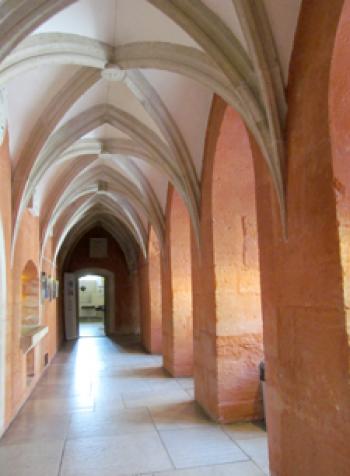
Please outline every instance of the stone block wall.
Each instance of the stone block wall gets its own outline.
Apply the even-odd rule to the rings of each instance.
[[[166,240],[162,264],[162,309],[163,347],[164,367],[174,376],[191,376],[193,372],[193,321],[191,267],[190,240],[190,223],[187,209],[177,192],[169,186],[166,216]]]

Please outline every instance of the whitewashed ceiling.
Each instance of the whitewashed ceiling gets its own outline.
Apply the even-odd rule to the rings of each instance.
[[[145,231],[150,223],[159,231],[160,240],[163,233],[167,186],[170,179],[186,202],[195,230],[204,144],[209,113],[214,92],[219,93],[242,113],[243,118],[261,146],[276,184],[276,189],[283,204],[283,187],[280,169],[283,158],[282,148],[276,147],[285,115],[283,90],[287,80],[289,63],[301,0],[105,0],[55,1],[29,0],[25,3],[33,7],[32,11],[19,3],[7,0],[0,7],[0,19],[3,25],[17,25],[10,15],[6,17],[4,8],[21,14],[30,25],[24,28],[20,44],[16,39],[22,30],[13,31],[14,44],[8,39],[7,55],[0,64],[0,85],[6,88],[11,159],[13,164],[15,189],[15,237],[24,208],[33,196],[42,221],[42,241],[54,231],[60,230],[60,241],[94,210],[93,216],[108,208],[107,199],[101,200],[98,190],[100,181],[108,183],[108,193],[115,196],[121,208],[128,202]],[[87,207],[67,215],[66,210],[78,190],[86,194]],[[267,97],[261,72],[267,64],[275,87],[273,95]],[[35,5],[50,13],[34,16],[38,27],[33,29],[30,24]],[[116,82],[101,76],[101,70],[120,76]],[[266,122],[266,133],[259,135],[259,116]],[[69,88],[76,93],[68,101],[63,92]],[[109,168],[116,174],[115,188],[109,176]],[[119,48],[131,44],[138,47],[132,51]],[[142,73],[141,93],[139,80],[131,76]],[[115,65],[127,71],[128,79],[117,69]],[[265,32],[263,36],[259,28],[263,20]],[[266,18],[261,15],[261,7],[265,7]],[[143,208],[134,196],[138,192]],[[176,50],[163,49],[169,46],[176,45]],[[85,38],[96,41],[86,45]],[[277,50],[270,52],[272,43]],[[259,48],[259,41],[266,47]]]

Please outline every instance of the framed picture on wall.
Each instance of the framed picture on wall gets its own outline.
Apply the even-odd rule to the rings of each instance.
[[[43,302],[47,299],[48,293],[48,284],[47,277],[45,272],[42,272],[41,275],[41,301]]]
[[[59,281],[56,279],[54,279],[53,282],[53,299],[57,299],[59,295]]]
[[[48,279],[48,300],[50,300],[50,302],[53,298],[53,280],[51,276],[49,276]]]
[[[107,258],[108,256],[108,242],[106,238],[90,238],[89,243],[89,254],[90,258]]]

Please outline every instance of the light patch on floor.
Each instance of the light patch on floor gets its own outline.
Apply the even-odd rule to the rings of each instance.
[[[105,336],[104,324],[103,320],[102,322],[79,322],[79,336],[82,337],[101,337]]]
[[[257,425],[250,423],[231,425],[218,425],[209,420],[193,399],[193,379],[172,379],[162,368],[161,358],[144,353],[139,345],[131,339],[116,340],[90,337],[66,344],[58,354],[18,416],[0,441],[0,476],[154,476],[263,476],[268,474],[268,466],[266,433]]]

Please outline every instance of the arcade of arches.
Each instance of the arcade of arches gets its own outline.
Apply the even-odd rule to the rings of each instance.
[[[0,4],[0,434],[0,473],[5,476],[119,474],[216,475],[329,476],[350,476],[350,75],[350,0],[29,0],[25,2],[5,0]],[[107,346],[105,363],[92,362],[87,373],[104,372],[116,393],[107,405],[137,416],[136,393],[127,400],[111,377],[117,375],[128,389],[137,384],[148,391],[146,401],[169,465],[130,468],[110,458],[112,467],[71,469],[65,460],[80,443],[67,439],[58,468],[47,470],[31,456],[16,470],[15,461],[33,442],[11,436],[17,420],[26,417],[26,432],[43,435],[24,411],[37,395],[46,395],[43,388],[70,376],[61,366],[88,349],[94,338],[96,349]],[[270,468],[248,459],[248,449],[231,461],[229,450],[222,460],[214,435],[206,462],[183,454],[197,450],[211,431],[221,438],[265,417]],[[105,277],[105,337],[77,339],[78,278],[85,273]],[[166,401],[161,389],[194,381],[190,404],[221,430],[191,426],[187,417],[168,428],[175,411],[163,406],[160,426],[151,399]],[[44,419],[46,397],[38,397],[36,409]],[[135,424],[135,445],[140,448],[143,429]],[[85,309],[93,317],[100,309],[86,300]],[[140,347],[152,365],[141,369]],[[167,379],[162,388],[152,372]],[[131,450],[133,440],[124,440],[126,454]],[[265,364],[265,382],[261,383],[261,363]],[[133,367],[122,367],[128,357]],[[74,370],[79,381],[79,360]],[[109,451],[120,451],[114,442]]]

